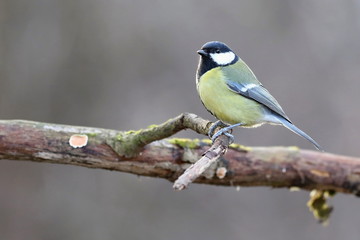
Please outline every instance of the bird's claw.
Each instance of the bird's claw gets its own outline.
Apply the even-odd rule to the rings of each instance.
[[[228,131],[232,131],[233,128],[243,125],[242,123],[238,123],[233,125],[229,125],[222,123],[224,122],[218,121],[211,126],[211,127],[208,134],[211,138],[212,142],[214,142],[219,136],[223,134],[228,137],[229,137],[230,141],[229,140],[230,144],[234,142],[234,136]],[[212,134],[217,127],[220,126],[225,126],[225,127],[221,129],[214,134]]]
[[[224,135],[228,137],[229,139],[229,144],[232,144],[234,141],[234,137],[231,133],[227,132],[228,131],[224,128],[225,129],[222,129],[215,133],[211,138],[212,142],[216,142],[215,141],[219,136],[223,134]],[[224,130],[226,131],[223,131]]]
[[[208,135],[211,139],[217,127],[225,127],[230,126],[226,124],[219,120],[217,121],[211,125],[210,129],[209,127]]]

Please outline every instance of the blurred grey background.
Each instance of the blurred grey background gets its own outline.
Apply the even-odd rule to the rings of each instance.
[[[315,1],[305,0],[192,1],[54,0],[0,0],[0,119],[23,119],[66,124],[128,130],[142,128],[155,123],[160,123],[183,112],[193,112],[205,118],[212,119],[200,102],[195,89],[195,74],[198,58],[196,51],[206,42],[212,40],[224,41],[246,61],[262,82],[278,100],[295,124],[309,133],[329,152],[359,156],[360,46],[360,1],[319,0]],[[360,201],[353,196],[337,195],[332,202],[336,208],[326,229],[316,222],[306,208],[308,192],[290,192],[284,189],[256,188],[242,188],[237,192],[235,188],[194,185],[184,192],[173,192],[171,183],[161,179],[147,178],[122,173],[68,166],[20,162],[0,161],[0,239],[53,239],[173,239],[265,239],[269,240],[290,239],[294,240],[313,239],[360,239]],[[313,149],[309,143],[284,128],[272,126],[264,126],[257,129],[236,129],[236,141],[248,145],[293,145]],[[177,136],[202,137],[188,131]]]

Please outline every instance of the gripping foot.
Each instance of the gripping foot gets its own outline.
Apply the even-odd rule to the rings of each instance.
[[[228,127],[225,127],[220,130],[211,136],[212,141],[214,142],[216,139],[218,137],[223,134],[229,137],[230,139],[230,144],[234,142],[234,136],[230,133],[228,132],[234,128],[242,125],[242,123],[236,123],[238,124],[230,125],[231,126],[227,125],[226,126]],[[213,128],[211,126],[211,128],[210,130]],[[215,122],[214,126],[216,124]],[[215,129],[217,127],[216,125]],[[210,131],[208,132],[210,133]]]
[[[211,138],[214,134],[216,128],[219,127],[228,127],[229,125],[222,122],[222,121],[219,120],[217,121],[214,123],[213,123],[208,132],[208,136]]]

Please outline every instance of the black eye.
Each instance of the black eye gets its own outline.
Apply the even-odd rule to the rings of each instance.
[[[220,49],[216,49],[215,53],[216,51],[216,53],[220,53]]]

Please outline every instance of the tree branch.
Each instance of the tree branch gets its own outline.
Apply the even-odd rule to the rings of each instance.
[[[228,148],[230,143],[228,137],[224,135],[219,136],[208,150],[207,149],[201,158],[194,164],[187,168],[185,172],[174,182],[173,188],[176,190],[182,190],[186,188],[190,183],[194,181],[209,168],[213,164],[217,162],[219,158],[223,156]],[[224,177],[219,177],[222,178]]]
[[[164,178],[174,182],[189,166],[197,161],[209,148],[211,144],[210,140],[170,139],[163,139],[183,129],[189,128],[201,134],[206,134],[211,123],[192,114],[185,113],[160,125],[154,125],[144,130],[123,132],[105,129],[71,126],[16,120],[6,120],[0,121],[0,160],[20,160],[74,165],[86,167],[113,170],[140,175]],[[340,192],[360,195],[360,159],[332,154],[299,149],[295,147],[246,147],[232,143],[224,156],[220,156],[227,148],[226,143],[222,142],[212,148],[221,146],[216,156],[211,155],[209,159],[216,158],[199,178],[194,181],[198,183],[233,186],[249,186],[298,187],[304,189],[334,190]],[[219,141],[227,141],[221,136]],[[180,181],[183,187],[187,184]]]

